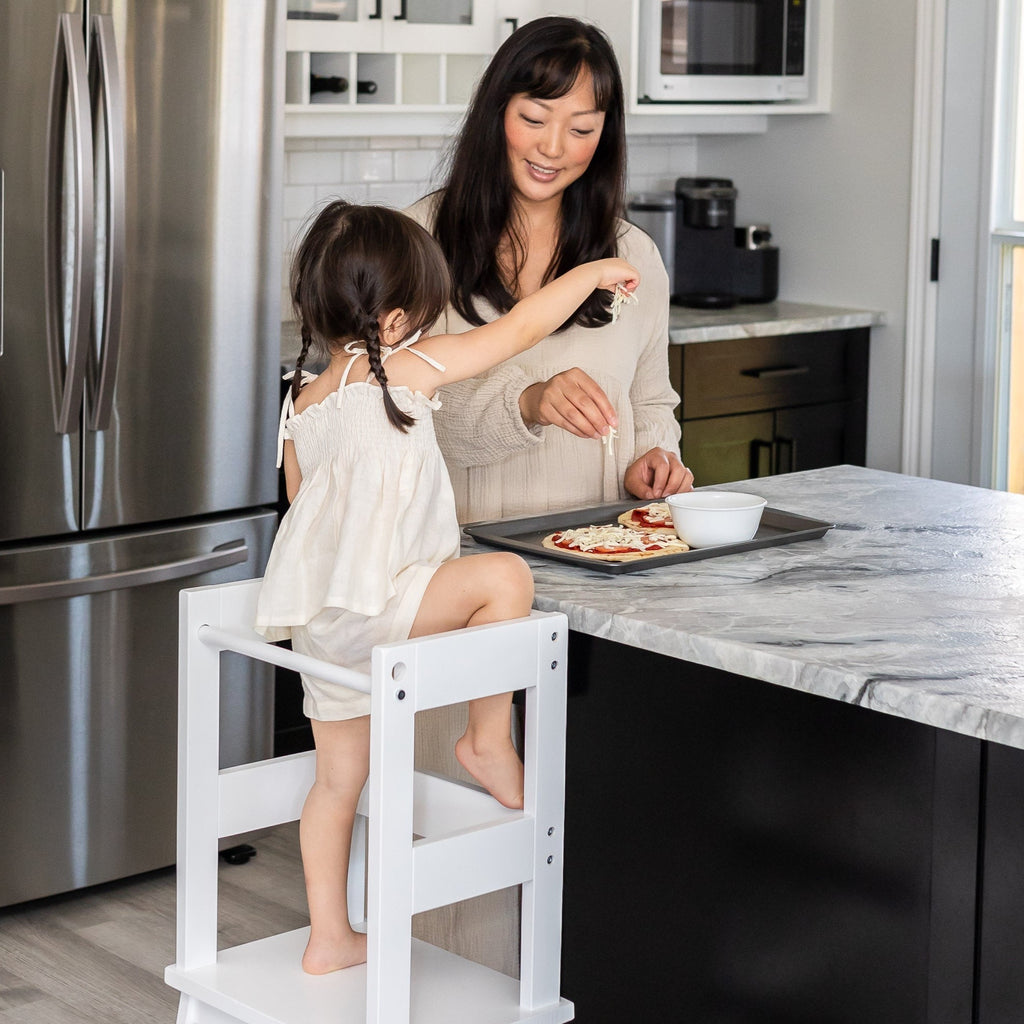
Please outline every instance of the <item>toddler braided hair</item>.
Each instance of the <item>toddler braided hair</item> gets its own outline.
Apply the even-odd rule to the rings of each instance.
[[[396,405],[390,393],[381,353],[380,325],[382,317],[401,309],[403,338],[432,326],[447,305],[451,288],[449,270],[438,245],[428,232],[406,215],[387,207],[358,205],[334,199],[318,213],[300,243],[291,266],[290,293],[302,330],[302,347],[292,385],[292,396],[298,396],[301,368],[311,350],[326,357],[338,353],[348,341],[364,342],[372,372],[380,387],[389,422],[404,431],[414,420]]]

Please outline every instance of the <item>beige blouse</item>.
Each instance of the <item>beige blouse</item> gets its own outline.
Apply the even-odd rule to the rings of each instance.
[[[611,502],[627,497],[621,481],[625,471],[635,459],[656,446],[678,452],[681,431],[673,412],[680,400],[669,383],[668,362],[669,279],[656,247],[646,233],[622,220],[618,254],[641,272],[636,304],[624,304],[617,321],[599,328],[570,327],[478,377],[441,388],[442,407],[434,413],[436,434],[450,473],[460,522],[515,516]],[[597,439],[581,439],[558,427],[526,427],[519,411],[519,397],[527,387],[577,365],[589,374],[606,393],[618,416],[618,435],[609,447]],[[450,306],[432,333],[461,333],[472,327]],[[404,211],[430,230],[434,199],[429,195]],[[488,321],[498,314],[481,300],[477,306]]]

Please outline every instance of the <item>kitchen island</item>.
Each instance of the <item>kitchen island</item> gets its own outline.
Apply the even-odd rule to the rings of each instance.
[[[1024,990],[1019,969],[1024,953],[1024,638],[1024,497],[843,465],[728,485],[767,497],[770,506],[836,523],[820,540],[614,576],[532,557],[537,608],[566,612],[571,626],[563,986],[582,1023],[667,1021],[843,1024],[870,1021],[1000,1024],[1024,1020]]]

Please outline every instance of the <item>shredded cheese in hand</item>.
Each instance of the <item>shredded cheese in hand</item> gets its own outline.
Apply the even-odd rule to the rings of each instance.
[[[615,323],[619,316],[622,306],[626,304],[638,304],[638,300],[635,294],[626,290],[621,284],[617,284],[615,288],[611,305],[611,322]]]
[[[601,438],[602,443],[606,448],[606,453],[608,457],[612,457],[614,453],[613,448],[615,439],[618,433],[616,428],[610,426],[605,434]]]

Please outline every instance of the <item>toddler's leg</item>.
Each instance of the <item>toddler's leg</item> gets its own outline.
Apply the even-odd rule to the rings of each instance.
[[[498,552],[460,558],[439,567],[426,590],[410,635],[414,637],[476,625],[523,617],[529,614],[533,598],[533,581],[527,564],[514,553]],[[511,692],[469,701],[469,719],[466,732],[456,743],[455,752],[460,763],[503,805],[514,808],[523,807],[523,767],[511,741]]]
[[[352,930],[348,919],[347,878],[351,838],[357,803],[368,773],[369,745],[369,716],[343,721],[311,721],[316,749],[316,777],[304,805],[300,821],[300,842],[311,925],[310,938],[302,960],[303,969],[309,974],[322,974],[366,961],[366,936]]]

